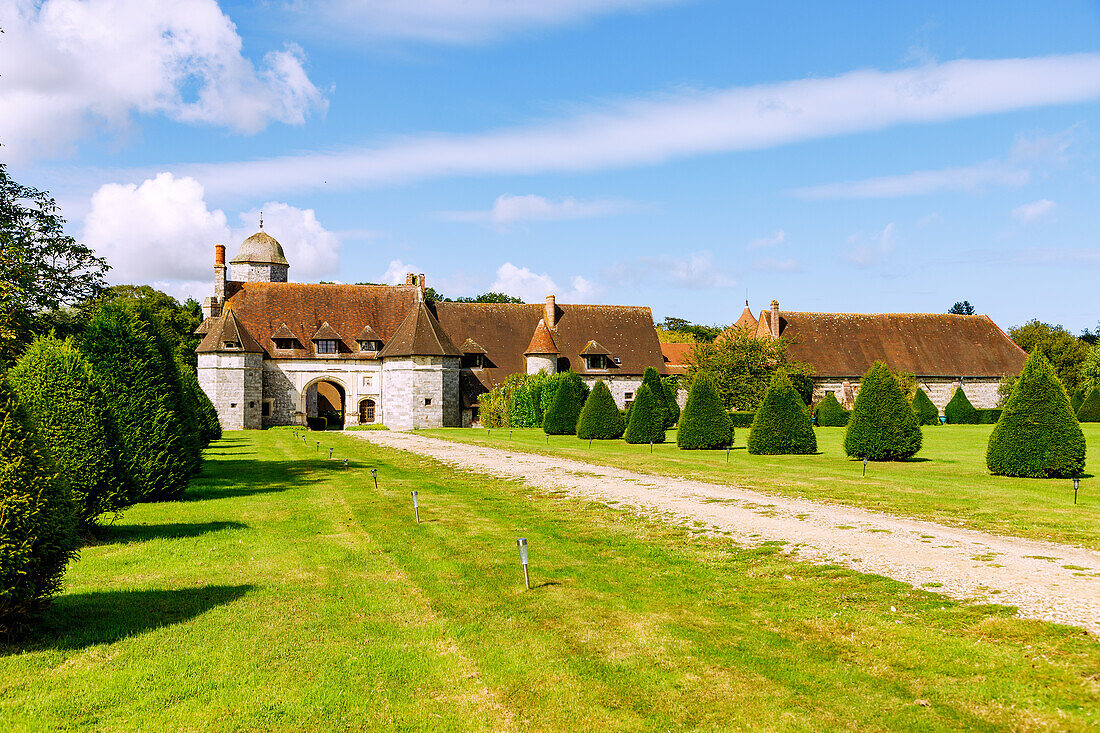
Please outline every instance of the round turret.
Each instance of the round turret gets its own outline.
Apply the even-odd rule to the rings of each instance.
[[[243,282],[286,282],[289,265],[279,242],[262,230],[262,223],[261,230],[243,241],[236,257],[231,260],[231,280]]]

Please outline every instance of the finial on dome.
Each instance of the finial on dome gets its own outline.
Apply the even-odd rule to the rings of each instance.
[[[262,211],[260,211],[259,216],[259,229],[263,231],[263,216]]]

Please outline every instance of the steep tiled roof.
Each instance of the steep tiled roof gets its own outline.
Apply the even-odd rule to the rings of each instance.
[[[382,339],[370,325],[365,325],[356,337],[356,342],[367,341],[381,341]]]
[[[580,352],[581,356],[600,355],[611,355],[611,352],[605,348],[595,340],[590,340]]]
[[[380,353],[379,358],[406,356],[462,356],[461,352],[440,326],[439,322],[423,301],[418,301]]]
[[[523,355],[556,355],[560,353],[550,330],[546,324],[545,319],[540,319],[536,326],[531,339]]]
[[[488,352],[479,344],[471,338],[467,338],[460,347],[463,354],[487,354]]]
[[[818,377],[857,377],[862,375],[876,359],[884,359],[893,370],[921,376],[959,377],[997,377],[1007,374],[1018,374],[1027,356],[988,316],[968,316],[945,314],[858,314],[802,312],[779,312],[780,335],[793,341],[788,353],[794,359],[812,364]],[[764,335],[770,331],[771,311],[762,311],[757,333]]]
[[[695,346],[695,343],[666,343],[662,342],[660,345],[665,364],[666,369],[669,374],[687,374],[687,361]]]
[[[279,328],[275,332],[271,334],[271,339],[291,339],[300,341],[297,336],[293,333],[285,323],[281,323]]]
[[[753,315],[746,301],[746,305],[739,318],[733,325],[735,327],[746,327],[755,329],[759,323]]]
[[[230,350],[263,354],[264,350],[244,325],[240,321],[232,310],[226,309],[221,317],[214,320],[208,327],[208,331],[196,349],[197,352],[211,352],[226,351],[224,344],[228,342],[239,344],[239,348]]]

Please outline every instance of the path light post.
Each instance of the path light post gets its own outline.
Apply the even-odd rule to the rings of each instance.
[[[346,458],[344,459],[343,460],[343,466],[345,471],[348,470],[348,459]]]
[[[653,451],[653,448],[654,444],[652,440],[650,442],[650,452],[652,455]]]
[[[866,471],[868,462],[868,458],[866,455],[862,457],[863,474],[862,474],[864,478],[866,475]]]
[[[416,523],[419,524],[418,499],[418,491],[414,490],[411,493]]]
[[[317,441],[315,451],[318,450],[319,450],[319,441]]]
[[[374,481],[375,489],[378,490],[378,485],[377,468],[371,468],[371,474]]]
[[[1074,495],[1074,504],[1077,505],[1077,500],[1080,481],[1080,477],[1073,477]]]
[[[726,463],[728,466],[731,447],[727,445],[726,450]]]
[[[529,574],[528,567],[528,547],[526,538],[519,538],[517,541],[521,561],[523,568],[526,589],[530,590]]]
[[[329,455],[330,460],[332,459],[333,455],[333,450],[334,450],[331,446],[329,450],[330,452],[330,457]]]

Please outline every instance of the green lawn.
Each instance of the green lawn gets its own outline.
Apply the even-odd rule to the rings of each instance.
[[[1089,730],[1100,724],[1100,643],[1077,629],[1015,619],[1005,607],[963,605],[883,578],[790,560],[772,547],[741,549],[726,540],[637,518],[631,513],[468,473],[330,432],[300,442],[286,430],[229,434],[209,451],[206,466],[185,501],[138,506],[82,553],[37,637],[0,647],[0,730],[192,731],[259,730],[662,730],[676,728],[803,730]],[[525,591],[514,540],[529,538],[533,588]],[[422,524],[414,525],[409,491],[420,491]],[[336,447],[334,462],[313,446]],[[370,481],[370,467],[378,468],[379,489]]]
[[[848,460],[843,453],[843,428],[817,428],[819,454],[810,456],[751,456],[745,449],[748,429],[737,429],[727,465],[726,451],[681,451],[675,445],[675,431],[668,432],[668,441],[650,451],[650,445],[629,445],[620,440],[589,443],[570,436],[552,436],[549,441],[540,429],[513,430],[451,429],[422,431],[421,434],[463,442],[559,456],[643,472],[689,478],[808,499],[849,504],[885,512],[1003,534],[1075,544],[1100,550],[1100,478],[1083,478],[1076,507],[1073,503],[1073,481],[1005,478],[988,475],[983,455],[992,425],[956,425],[924,428],[923,448],[912,462],[870,463],[864,478],[861,462]],[[1088,446],[1087,470],[1100,471],[1100,424],[1083,424]]]

